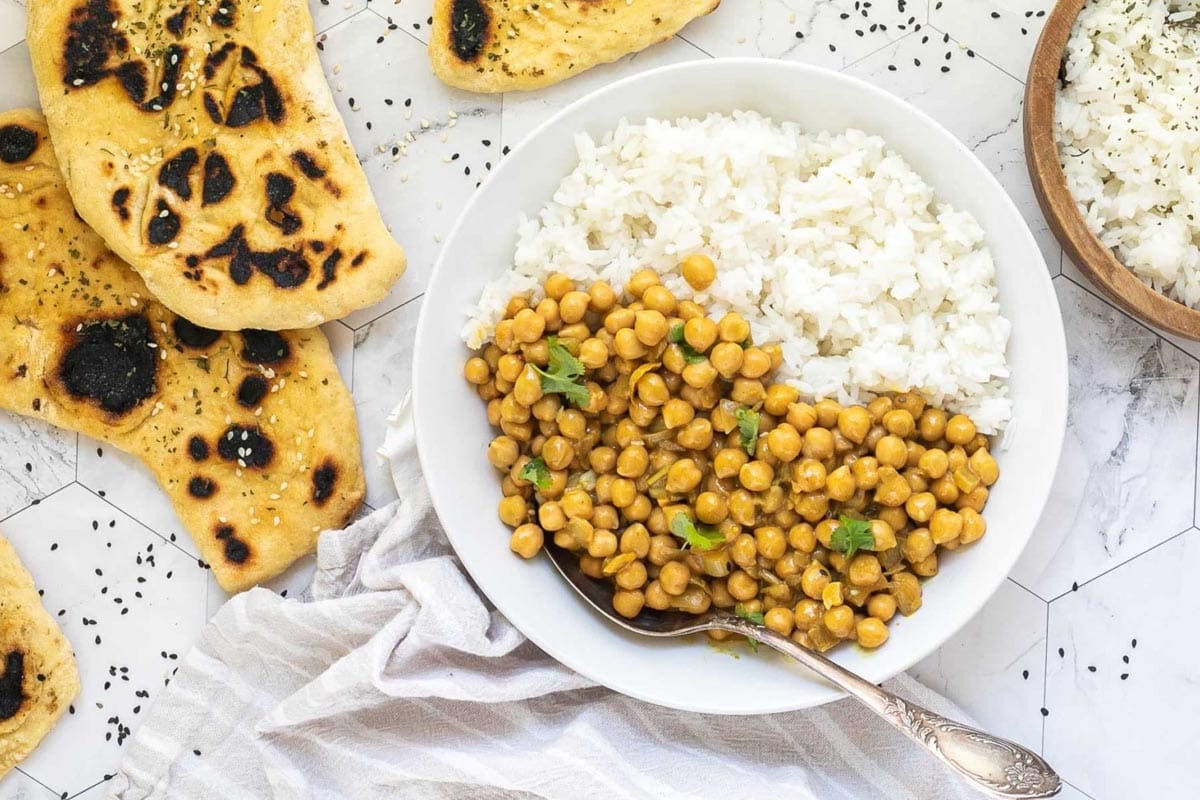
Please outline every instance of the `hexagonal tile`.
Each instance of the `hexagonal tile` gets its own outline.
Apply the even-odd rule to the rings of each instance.
[[[1070,378],[1070,400],[1066,439],[1050,501],[1028,547],[1013,572],[1014,579],[1044,598],[1053,598],[1192,526],[1196,464],[1198,365],[1193,359],[1064,277],[1055,279],[1067,336]]]
[[[1045,756],[1081,790],[1099,798],[1194,797],[1197,786],[1194,762],[1200,740],[1200,691],[1196,691],[1195,649],[1184,627],[1200,614],[1200,593],[1195,592],[1194,577],[1200,569],[1200,531],[1191,530],[1051,604],[1045,738]]]
[[[504,99],[502,140],[505,145],[514,145],[553,114],[583,96],[623,78],[658,67],[707,57],[702,51],[677,36],[665,42],[609,64],[598,66],[562,83],[535,92],[514,92],[506,94]]]
[[[313,19],[314,29],[318,35],[336,25],[365,10],[368,4],[368,0],[309,0],[309,6]]]
[[[14,0],[0,0],[0,51],[5,50],[23,40],[26,20],[25,8]]]
[[[934,0],[930,12],[930,25],[950,35],[1015,77],[1024,81],[1037,39],[1044,25],[1046,16],[1055,4],[1054,0],[973,0],[966,2],[955,0]]]
[[[43,498],[72,481],[75,476],[76,452],[76,434],[53,427],[42,421],[5,412],[0,412],[0,475],[0,519],[29,505],[33,500]]]
[[[17,768],[0,780],[0,800],[58,800],[59,796],[47,787],[40,784],[22,772]]]
[[[407,252],[408,270],[384,301],[349,315],[345,322],[355,329],[423,292],[441,243],[457,215],[499,154],[500,97],[458,92],[442,85],[432,74],[423,44],[400,31],[393,31],[381,17],[370,13],[357,16],[329,31],[323,42],[322,61],[333,92],[386,223]]]
[[[339,321],[323,324],[321,328],[327,339],[340,376],[344,384],[352,390],[353,374],[353,330]]]
[[[1057,274],[1061,249],[1049,231],[1035,198],[1026,168],[1020,119],[1023,87],[1020,82],[978,57],[972,57],[944,34],[926,28],[849,67],[845,72],[865,79],[903,98],[935,118],[969,147],[993,173],[1016,203],[1038,242],[1051,274]],[[961,113],[965,101],[987,95],[988,103],[975,103],[971,114]]]
[[[83,688],[72,709],[21,767],[26,773],[58,792],[74,793],[86,789],[110,773],[119,759],[126,736],[171,676],[179,658],[194,642],[205,622],[204,585],[206,575],[195,559],[76,483],[45,501],[6,520],[3,530],[38,583],[48,610],[55,616],[75,650]]]
[[[789,0],[767,0],[750,9],[746,2],[725,2],[712,13],[690,23],[679,35],[714,56],[757,56],[802,61],[840,69],[914,30],[919,30],[926,17],[924,6],[913,3],[860,3],[847,0],[818,0],[800,3]]]
[[[370,10],[391,25],[395,25],[396,29],[417,40],[423,45],[428,44],[432,23],[431,2],[416,2],[400,0],[393,0],[381,3],[377,0],[369,5]]]
[[[367,483],[367,502],[376,509],[398,497],[388,467],[375,453],[384,440],[388,416],[412,385],[412,359],[416,325],[422,301],[416,300],[357,330],[355,336],[356,410],[362,442]]]
[[[1046,628],[1046,603],[1011,581],[1005,581],[992,599],[967,625],[937,651],[910,670],[913,677],[960,705],[990,732],[1013,740],[1037,750],[1041,747]]]
[[[30,56],[27,45],[23,41],[0,52],[0,76],[4,76],[0,83],[0,109],[24,107],[40,107],[31,65]]]

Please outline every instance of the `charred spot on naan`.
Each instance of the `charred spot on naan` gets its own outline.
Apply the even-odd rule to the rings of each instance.
[[[284,362],[291,356],[291,349],[286,339],[276,331],[246,329],[241,331],[244,343],[241,353],[242,358],[253,364],[275,366]]]
[[[267,174],[265,181],[265,192],[268,203],[265,218],[272,225],[278,228],[286,235],[291,235],[297,232],[302,226],[302,221],[296,213],[287,207],[295,193],[295,181],[288,176],[277,172],[272,172]]]
[[[16,715],[29,698],[24,690],[25,660],[25,653],[17,648],[9,651],[5,654],[4,668],[3,673],[0,677],[0,721],[8,720]]]
[[[221,332],[196,325],[182,317],[176,317],[172,323],[172,329],[178,343],[187,348],[199,350],[204,350],[212,346],[221,336]]]
[[[198,475],[192,477],[189,481],[187,488],[189,495],[197,499],[207,499],[213,496],[217,490],[217,484],[211,479]]]
[[[85,320],[67,329],[68,346],[61,358],[56,373],[58,381],[69,395],[93,402],[113,416],[122,416],[157,392],[158,349],[149,322],[142,314],[130,314],[122,317]]]
[[[9,164],[19,164],[30,158],[37,149],[39,142],[39,138],[37,132],[18,124],[11,124],[0,127],[0,161]]]
[[[201,462],[205,460],[209,457],[210,451],[208,444],[203,438],[197,435],[190,436],[188,444],[188,453],[192,460],[196,462]]]
[[[130,191],[129,187],[122,187],[113,192],[111,201],[112,206],[122,221],[127,221],[131,218],[127,205],[130,195]]]
[[[451,47],[456,56],[465,63],[477,61],[488,41],[491,27],[491,16],[481,0],[454,0],[452,7],[452,16],[450,29]]]
[[[217,449],[218,455],[226,461],[236,462],[240,468],[265,469],[273,461],[275,450],[273,442],[258,427],[250,428],[239,425],[230,425],[218,440]]]
[[[237,564],[243,564],[250,556],[250,547],[236,536],[234,528],[228,525],[220,525],[215,532],[215,537],[223,543],[223,553],[227,561]]]
[[[170,190],[183,200],[190,200],[192,193],[190,182],[191,173],[198,163],[199,159],[196,149],[192,147],[187,147],[174,156],[163,163],[159,170],[158,177],[158,184]]]
[[[164,199],[158,199],[155,206],[155,210],[146,228],[147,240],[152,245],[165,245],[174,240],[178,234],[181,226],[181,222],[179,217]]]
[[[206,206],[218,203],[226,198],[232,191],[236,182],[228,163],[224,156],[218,152],[214,151],[207,154],[203,165],[202,205]]]
[[[247,408],[255,408],[268,392],[269,388],[267,381],[263,376],[256,374],[246,375],[239,385],[236,396],[238,404]]]
[[[260,65],[254,51],[248,47],[242,46],[237,67],[230,78],[227,90],[228,102],[224,105],[228,109],[222,118],[220,103],[212,94],[206,91],[204,97],[205,109],[214,123],[223,124],[231,128],[244,127],[264,118],[277,125],[284,121],[285,115],[283,100],[275,82],[267,70]],[[225,56],[221,56],[220,61],[224,62]]]
[[[323,506],[333,494],[338,477],[338,470],[332,459],[326,459],[317,469],[313,471],[312,480],[313,489],[312,494],[313,501],[319,506]]]

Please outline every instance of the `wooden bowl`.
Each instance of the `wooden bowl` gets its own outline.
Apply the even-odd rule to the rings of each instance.
[[[1060,163],[1055,133],[1055,102],[1064,50],[1078,14],[1086,0],[1059,0],[1047,19],[1033,56],[1026,84],[1023,125],[1027,164],[1034,190],[1048,223],[1067,255],[1116,304],[1131,314],[1165,330],[1193,340],[1200,340],[1200,312],[1165,296],[1140,281],[1089,228],[1070,192]]]

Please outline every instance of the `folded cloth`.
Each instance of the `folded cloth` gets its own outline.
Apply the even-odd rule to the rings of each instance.
[[[402,499],[344,530],[321,535],[313,584],[300,598],[284,598],[260,588],[235,596],[218,612],[130,742],[118,774],[109,784],[109,798],[297,799],[468,798],[472,800],[531,798],[740,798],[937,800],[978,796],[913,745],[851,699],[804,711],[757,717],[714,716],[668,710],[618,695],[563,667],[532,645],[479,595],[456,560],[434,514],[417,465],[411,425],[402,405],[384,447]],[[963,711],[903,674],[887,687],[939,712],[969,722]]]

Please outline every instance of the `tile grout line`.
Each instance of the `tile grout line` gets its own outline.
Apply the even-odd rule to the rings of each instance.
[[[1095,800],[1094,796],[1085,792],[1076,785],[1062,778],[1063,783],[1069,786],[1077,791],[1089,800]]]
[[[1051,604],[1063,598],[1080,590],[1103,577],[1154,551],[1183,536],[1197,530],[1196,526],[1190,524],[1188,527],[1139,553],[1132,556],[1116,564],[1078,585],[1078,589],[1069,589],[1046,602]]]
[[[716,58],[713,54],[701,47],[691,40],[678,33],[677,32],[676,37],[688,44],[711,59]]]
[[[79,482],[82,488],[109,506],[122,515],[135,523],[184,555],[189,559],[203,561],[199,555],[195,555],[183,549],[178,543],[173,541],[145,523],[134,517],[129,513],[97,491]]]
[[[1178,352],[1188,359],[1194,362],[1200,362],[1200,357],[1191,354],[1168,339],[1164,335],[1114,304],[1101,294],[1092,288],[1082,283],[1063,271],[1060,276],[1116,312]]]
[[[854,67],[872,57],[890,48],[897,47],[903,42],[918,33],[918,30],[910,30],[899,37],[847,63],[836,71],[840,73],[844,72]]]
[[[20,514],[39,505],[55,495],[70,487],[70,486],[79,482],[72,480],[57,488],[41,497],[35,498],[24,506],[3,517],[0,517],[0,524],[5,523]]]
[[[60,798],[63,794],[56,791],[28,772],[18,765],[15,770],[19,773],[48,791],[56,798]]]
[[[386,23],[396,25],[396,30],[417,42],[424,48],[429,48],[429,43],[421,39],[413,33],[394,21],[374,9],[369,1],[362,11],[368,11]]]
[[[425,294],[424,290],[418,294],[410,298],[394,308],[388,310],[352,329],[355,333],[374,324],[384,317],[401,309],[418,300],[422,299]]]
[[[1043,709],[1048,709],[1048,694],[1049,672],[1048,668],[1050,643],[1049,645],[1050,625],[1050,603],[1046,603],[1046,609],[1045,624],[1046,634],[1044,642],[1043,692]],[[1041,723],[1041,744],[1039,752],[1044,758],[1045,754],[1046,727],[1048,714],[1041,714],[1042,718]]]
[[[1014,75],[983,54],[982,52],[956,37],[948,31],[939,28],[931,23],[927,26],[933,30],[946,36],[964,49],[964,53],[968,49],[974,52],[976,58],[981,60],[1007,76],[1018,82],[1021,86],[1025,86],[1025,80]]]

